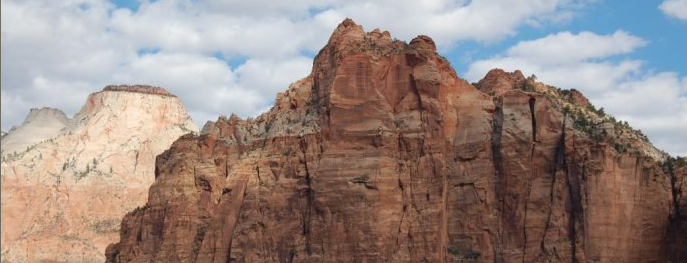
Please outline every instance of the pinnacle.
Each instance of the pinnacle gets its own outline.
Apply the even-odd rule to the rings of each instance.
[[[424,35],[420,35],[410,41],[410,46],[419,50],[429,50],[433,52],[436,52],[436,47],[435,43],[431,37]]]
[[[334,31],[329,39],[329,43],[344,43],[349,41],[353,41],[363,39],[365,35],[365,31],[364,31],[362,26],[358,25],[350,18],[347,18],[341,22]]]
[[[337,28],[359,26],[350,18],[345,18],[337,27]]]

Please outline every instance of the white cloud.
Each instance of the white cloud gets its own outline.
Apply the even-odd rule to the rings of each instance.
[[[569,32],[562,32],[531,41],[524,41],[508,49],[507,54],[513,57],[520,57],[528,60],[535,61],[539,64],[557,64],[569,62],[577,62],[583,60],[605,58],[614,55],[628,53],[639,47],[643,46],[647,43],[643,39],[630,35],[626,32],[622,31],[617,31],[611,35],[605,36],[598,35],[590,32],[581,32],[578,34],[573,34]]]
[[[642,62],[637,60],[625,60],[616,63],[608,61],[598,62],[588,62],[578,61],[575,63],[566,63],[552,66],[523,58],[517,57],[497,57],[489,59],[475,61],[469,67],[466,78],[472,81],[476,81],[482,78],[491,69],[496,68],[500,68],[512,71],[518,69],[522,70],[525,74],[535,74],[540,81],[567,88],[572,88],[583,90],[587,96],[593,97],[610,89],[616,87],[617,83],[630,79],[641,73]]]
[[[662,2],[659,8],[662,12],[668,16],[682,20],[687,20],[687,0],[667,0]]]
[[[618,62],[614,62],[606,58],[616,55],[629,53],[646,44],[645,40],[622,31],[607,35],[600,35],[589,32],[583,32],[576,34],[568,32],[561,32],[538,39],[526,41],[522,41],[511,47],[502,55],[487,59],[475,61],[469,67],[466,77],[471,80],[477,80],[484,76],[489,70],[495,67],[511,70],[520,69],[529,74],[536,74],[540,80],[565,87],[579,89],[585,91],[587,95],[593,97],[598,94],[614,88],[619,83],[635,77],[641,73],[642,61],[627,59]]]
[[[378,1],[356,0],[302,0],[288,1],[248,0],[232,1],[210,0],[142,0],[136,11],[120,8],[105,0],[42,1],[38,0],[1,0],[2,24],[2,129],[21,122],[30,107],[53,106],[73,115],[83,104],[87,94],[113,83],[147,84],[165,87],[182,98],[195,121],[201,125],[207,120],[214,120],[219,115],[235,112],[242,116],[256,115],[272,103],[276,93],[307,74],[311,66],[311,57],[324,45],[335,26],[346,17],[350,17],[370,30],[377,27],[393,32],[395,37],[408,40],[419,34],[431,35],[441,47],[448,47],[460,40],[495,41],[513,35],[521,25],[555,23],[559,14],[569,16],[591,0],[514,0],[505,2],[494,0],[453,1],[449,0],[382,0]],[[213,57],[218,54],[229,60],[246,62],[230,65]]]
[[[656,74],[650,74],[637,80],[620,83],[616,89],[611,90],[596,99],[598,105],[602,105],[609,109],[620,118],[627,120],[634,126],[643,130],[658,147],[671,153],[687,157],[687,107],[687,77],[680,78],[676,73],[664,72]]]
[[[680,78],[675,72],[651,72],[644,68],[642,61],[627,59],[614,62],[611,56],[630,53],[646,44],[646,41],[621,30],[612,34],[602,35],[586,32],[575,34],[564,32],[554,34],[538,39],[520,42],[507,50],[503,55],[473,62],[469,67],[467,74],[469,80],[476,81],[483,77],[491,68],[500,68],[510,71],[520,69],[526,74],[536,74],[539,80],[545,83],[568,89],[573,88],[580,90],[598,107],[604,107],[606,111],[620,119],[628,121],[631,125],[644,131],[656,146],[673,154],[687,155],[687,107],[687,77]]]
[[[288,60],[252,59],[251,59],[237,68],[235,72],[241,77],[240,85],[248,88],[255,87],[264,87],[258,91],[264,96],[274,100],[276,93],[286,89],[285,83],[291,83],[308,75],[312,66],[312,59],[305,57],[295,57]]]
[[[311,58],[325,43],[334,27],[345,17],[351,17],[367,29],[380,28],[392,32],[394,37],[408,40],[420,34],[431,35],[442,50],[447,50],[460,41],[494,42],[515,35],[522,26],[542,27],[572,21],[581,8],[594,0],[457,0],[297,0],[293,1],[245,0],[236,1],[206,0],[143,0],[136,11],[120,8],[105,0],[40,1],[36,0],[0,0],[2,25],[2,129],[20,123],[30,107],[53,106],[73,114],[82,106],[87,95],[109,84],[147,84],[165,87],[180,97],[198,124],[235,112],[242,116],[257,115],[272,103],[276,93],[307,74],[311,67]],[[674,152],[687,148],[685,137],[675,131],[685,131],[685,101],[687,80],[673,73],[648,73],[642,61],[630,59],[616,59],[612,56],[628,54],[648,43],[622,30],[608,35],[563,32],[535,40],[518,43],[499,56],[471,63],[467,75],[468,79],[478,80],[491,68],[520,69],[529,74],[536,74],[542,81],[563,87],[581,89],[596,103],[643,130],[662,147]],[[667,0],[659,8],[675,18],[687,19],[687,0]],[[645,97],[661,106],[638,110],[627,105],[640,105]],[[217,54],[233,62],[228,62],[215,58]]]
[[[469,39],[485,42],[492,42],[515,34],[518,27],[524,24],[559,22],[559,14],[570,17],[568,12],[593,1],[589,0],[578,1],[568,0],[519,0],[507,1],[493,0],[453,1],[443,0],[435,1],[425,0],[421,1],[413,0],[383,0],[379,1],[352,1],[331,10],[341,18],[348,16],[370,28],[381,28],[392,32],[401,39],[409,39],[421,34],[432,36],[440,48],[450,47],[456,41]]]
[[[196,54],[168,53],[163,51],[155,54],[149,54],[139,57],[113,78],[119,83],[147,83],[158,86],[164,87],[177,96],[187,105],[196,105],[196,107],[187,107],[197,122],[204,122],[208,120],[215,120],[220,114],[227,115],[231,113],[236,113],[242,116],[251,116],[263,110],[267,104],[272,102],[276,93],[284,89],[283,83],[293,82],[296,78],[307,75],[311,65],[311,60],[303,57],[298,57],[276,61],[249,60],[234,71],[225,62],[215,58]]]
[[[113,7],[110,3],[102,1],[84,1],[77,3],[54,1],[41,2],[37,1],[2,1],[1,29],[2,45],[1,64],[2,76],[2,128],[6,129],[21,122],[30,107],[52,106],[73,113],[82,106],[87,95],[93,91],[94,85],[102,87],[118,63],[125,61],[127,57],[123,43],[105,31],[99,32],[107,23],[107,12]]]

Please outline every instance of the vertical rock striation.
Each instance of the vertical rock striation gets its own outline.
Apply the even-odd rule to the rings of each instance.
[[[649,144],[641,134],[594,109],[579,92],[558,90],[516,73],[493,70],[475,87],[458,77],[447,61],[437,54],[435,44],[428,36],[418,36],[408,44],[391,39],[389,32],[368,32],[347,18],[337,27],[326,46],[316,56],[311,74],[277,96],[273,109],[254,119],[224,118],[206,124],[200,136],[185,135],[156,159],[155,183],[151,186],[147,206],[128,213],[121,223],[120,242],[107,247],[107,262],[664,262],[686,250],[665,238],[679,226],[676,212],[683,199],[676,198],[676,179],[659,164],[669,157]],[[684,240],[679,233],[673,240]]]

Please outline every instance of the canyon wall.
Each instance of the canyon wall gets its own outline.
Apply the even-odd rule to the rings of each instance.
[[[667,162],[674,159],[653,147],[641,133],[594,108],[580,92],[553,88],[516,72],[493,70],[483,80],[473,85],[458,77],[448,61],[437,54],[435,44],[429,37],[420,36],[407,43],[391,39],[389,32],[366,31],[349,19],[340,24],[325,47],[316,56],[311,74],[278,95],[273,108],[257,118],[244,120],[232,115],[207,124],[199,136],[186,134],[156,159],[155,178],[146,205],[127,214],[122,222],[119,242],[107,247],[107,262],[631,262],[685,262],[685,242],[684,199],[680,194],[686,170]]]

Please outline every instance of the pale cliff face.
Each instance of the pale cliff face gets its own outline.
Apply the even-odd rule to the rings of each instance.
[[[123,90],[107,90],[91,94],[80,112],[56,134],[33,146],[27,151],[18,151],[15,155],[3,154],[2,165],[2,262],[37,262],[41,260],[55,260],[61,262],[97,262],[104,261],[103,253],[106,245],[116,240],[121,217],[127,211],[143,205],[147,195],[147,188],[154,180],[154,170],[155,157],[166,149],[180,136],[198,130],[181,103],[175,96]],[[27,123],[3,138],[3,150],[7,139],[15,133],[20,136],[21,127],[28,127]]]
[[[25,151],[29,147],[38,143],[54,137],[58,135],[59,131],[68,126],[70,121],[64,113],[58,109],[45,107],[40,109],[31,109],[23,123],[17,127],[13,127],[6,135],[3,131],[2,141],[0,149],[3,155],[9,154],[13,154]]]

